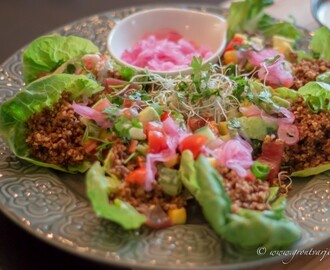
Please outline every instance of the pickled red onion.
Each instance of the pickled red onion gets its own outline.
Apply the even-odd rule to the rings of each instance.
[[[196,45],[182,37],[179,33],[173,32],[169,32],[167,35],[153,34],[148,35],[140,40],[130,49],[124,51],[121,57],[123,60],[130,64],[138,67],[147,68],[151,70],[162,71],[176,70],[189,67],[194,56],[202,56],[204,60],[208,58],[212,55],[212,51],[208,47],[204,46],[197,47]]]
[[[78,104],[74,102],[72,105],[73,108],[76,113],[88,119],[94,120],[99,126],[106,129],[112,127],[112,123],[111,122],[106,120],[106,115],[99,111],[95,109],[89,107],[85,105],[79,104]]]
[[[296,144],[299,140],[299,130],[297,126],[293,124],[281,124],[279,127],[277,132],[278,138],[284,141],[286,145],[291,145],[289,146]]]
[[[254,116],[258,116],[260,115],[262,110],[257,106],[253,104],[249,106],[241,106],[239,109],[239,110],[243,115],[244,116],[249,117]]]
[[[253,163],[252,154],[253,149],[248,143],[241,139],[237,138],[230,140],[223,144],[221,148],[218,149],[213,152],[217,160],[221,165],[229,168],[235,170],[237,174],[241,177],[245,177],[247,174],[247,170],[251,167]]]
[[[267,84],[275,87],[280,86],[291,87],[293,83],[293,77],[289,62],[286,61],[283,54],[273,49],[265,49],[257,52],[255,51],[248,51],[247,56],[248,59],[251,64],[256,67],[260,67],[258,73],[258,77],[262,80],[266,80]],[[278,59],[274,58],[278,56]],[[271,62],[269,64],[267,60]]]
[[[295,118],[294,114],[290,111],[285,108],[281,107],[278,111],[275,112],[280,113],[284,115],[284,117],[279,118],[268,115],[264,110],[261,110],[261,116],[264,121],[269,123],[280,124],[291,124],[294,122]]]

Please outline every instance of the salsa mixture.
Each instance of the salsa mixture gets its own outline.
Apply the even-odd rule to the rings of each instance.
[[[34,164],[70,173],[85,173],[87,194],[97,215],[116,223],[126,229],[137,229],[144,225],[156,229],[186,223],[189,218],[189,206],[198,204],[207,221],[217,234],[230,243],[246,248],[263,246],[269,248],[286,248],[300,239],[300,228],[285,215],[286,196],[292,187],[292,177],[308,177],[330,169],[330,31],[326,28],[317,29],[310,41],[309,50],[299,50],[303,33],[291,23],[275,21],[262,10],[273,1],[247,1],[232,2],[228,17],[227,46],[218,64],[204,63],[202,57],[193,57],[190,65],[193,71],[189,76],[164,77],[147,70],[143,73],[137,73],[131,68],[119,66],[90,41],[79,37],[43,36],[32,42],[24,52],[23,60],[24,90],[2,104],[0,108],[0,134],[16,156]]]

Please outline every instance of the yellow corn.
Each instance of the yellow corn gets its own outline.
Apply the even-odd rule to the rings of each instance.
[[[167,161],[164,162],[165,167],[171,168],[178,164],[180,162],[180,158],[178,154],[175,155],[175,156]]]
[[[208,162],[209,162],[212,167],[216,167],[217,163],[216,159],[213,157],[207,157]]]
[[[244,40],[244,43],[247,39],[247,35],[238,33],[235,33],[234,36],[234,38],[240,38]]]
[[[233,138],[229,135],[231,134],[227,134],[219,137],[225,142],[229,141],[229,140]]]
[[[223,136],[223,135],[227,135],[229,132],[228,128],[227,127],[227,122],[225,121],[223,121],[219,123],[219,134]]]
[[[237,54],[235,50],[230,50],[232,51],[228,51],[224,53],[224,62],[226,65],[230,64],[234,64],[238,63],[238,61]]]
[[[186,209],[182,207],[183,208],[176,209],[172,209],[168,211],[168,215],[173,225],[184,224],[186,223],[187,215],[186,213]]]

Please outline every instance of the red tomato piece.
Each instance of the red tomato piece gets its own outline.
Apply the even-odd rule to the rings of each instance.
[[[269,166],[270,167],[270,171],[267,178],[268,181],[273,182],[274,180],[277,176],[280,169],[283,157],[284,152],[285,144],[282,140],[277,140],[273,141],[264,141],[262,145],[262,151],[261,155],[257,160],[264,164]]]
[[[162,122],[165,121],[169,116],[170,118],[171,113],[169,112],[164,112],[161,116],[161,120]]]
[[[181,152],[182,152],[185,150],[190,150],[193,154],[194,158],[196,159],[200,153],[200,152],[202,148],[208,140],[208,137],[205,136],[201,134],[194,134],[187,137],[180,143],[179,147]]]
[[[138,168],[131,172],[127,175],[125,180],[130,183],[141,185],[141,186],[144,185],[146,177],[147,171],[145,166],[143,167]]]
[[[111,106],[111,102],[106,98],[104,98],[98,102],[93,108],[98,111],[101,112],[103,112],[104,109],[110,106]]]
[[[87,139],[83,146],[85,150],[86,153],[91,153],[98,147],[99,143],[98,141],[91,139]]]
[[[244,43],[244,39],[241,37],[235,36],[237,37],[235,37],[228,43],[227,47],[226,47],[224,52],[230,51],[235,49],[235,46],[242,45]]]
[[[128,108],[130,108],[133,104],[134,102],[131,100],[127,98],[124,98],[123,103],[123,107]]]
[[[213,116],[205,115],[203,115],[203,118],[201,118],[197,116],[190,117],[187,122],[187,124],[191,131],[193,131],[193,132],[198,129],[202,127],[203,127],[209,123],[207,122],[213,121],[215,121],[214,120]]]
[[[148,132],[148,140],[149,152],[152,153],[158,153],[168,148],[166,136],[161,132],[156,130],[152,130]]]
[[[156,131],[163,132],[163,127],[161,122],[151,121],[152,122],[148,122],[145,127],[145,132],[148,137],[149,132],[152,131]]]
[[[204,120],[198,117],[192,117],[188,119],[187,124],[191,131],[193,131],[193,132],[198,129],[206,125],[207,122]]]

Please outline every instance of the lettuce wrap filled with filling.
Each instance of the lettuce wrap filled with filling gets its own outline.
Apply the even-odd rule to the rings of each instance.
[[[66,37],[57,35],[49,35],[38,38],[31,43],[24,52],[23,57],[23,74],[25,83],[29,83],[56,70],[60,66],[71,59],[88,54],[98,53],[99,49],[89,40],[75,36],[70,36]]]
[[[28,128],[27,123],[32,116],[38,114],[43,110],[48,108],[51,110],[54,105],[60,100],[61,96],[64,92],[68,94],[71,100],[77,100],[88,97],[104,89],[98,83],[82,75],[59,74],[44,77],[33,82],[15,96],[0,105],[0,134],[13,153],[20,158],[40,166],[47,167],[63,171],[72,172],[84,172],[90,165],[83,161],[81,163],[65,167],[53,164],[43,162],[31,155],[31,147],[28,146],[27,139]],[[50,123],[52,119],[45,119],[45,121]],[[40,153],[46,155],[48,152]]]

